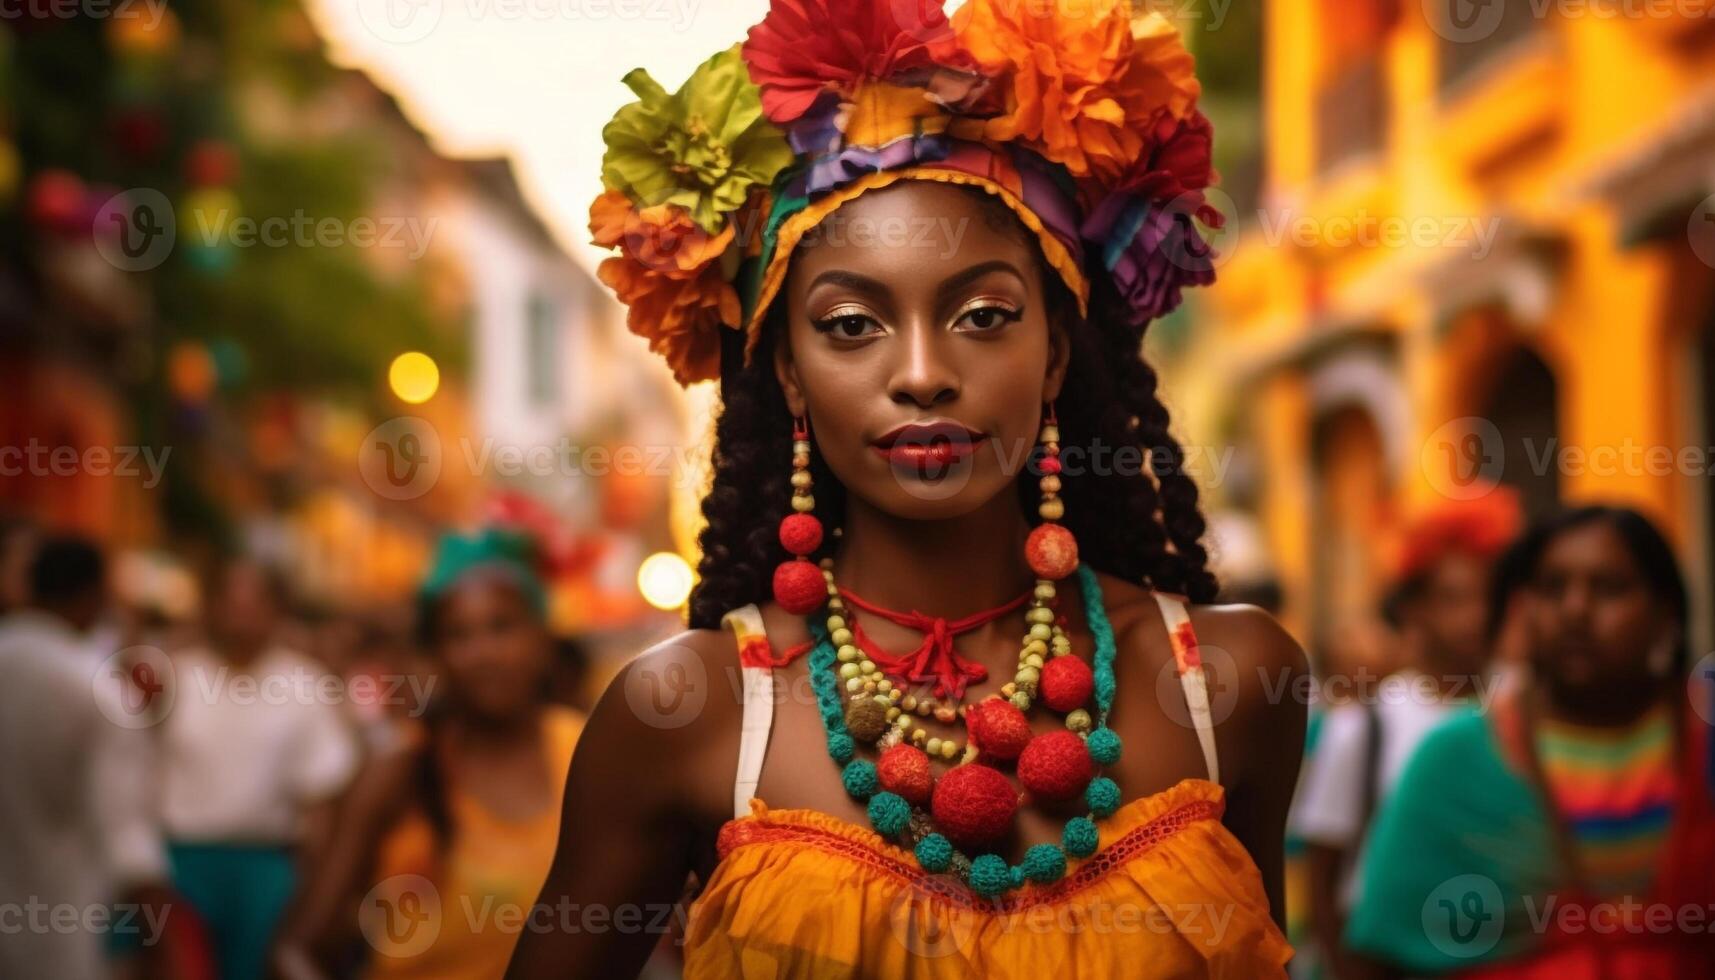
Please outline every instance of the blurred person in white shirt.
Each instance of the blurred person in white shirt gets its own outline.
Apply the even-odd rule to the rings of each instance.
[[[121,948],[140,953],[139,962],[152,956],[172,909],[165,857],[153,810],[154,764],[146,717],[135,710],[135,692],[124,689],[112,650],[93,646],[89,635],[109,610],[105,562],[96,546],[77,538],[52,537],[40,542],[27,562],[28,600],[0,619],[0,821],[0,977],[82,980],[110,975],[115,964],[109,954]]]
[[[1398,630],[1405,667],[1381,680],[1374,690],[1328,712],[1313,753],[1307,758],[1289,819],[1289,831],[1304,841],[1309,881],[1311,929],[1324,975],[1339,979],[1360,976],[1339,943],[1347,913],[1359,899],[1357,883],[1371,817],[1390,794],[1420,742],[1461,703],[1487,703],[1494,692],[1489,667],[1492,651],[1490,593],[1494,562],[1517,534],[1522,519],[1516,495],[1508,488],[1496,487],[1472,499],[1446,503],[1419,516],[1405,528],[1386,613]]]
[[[358,750],[344,715],[342,686],[321,665],[278,641],[284,589],[271,570],[253,561],[236,561],[218,570],[205,594],[208,645],[180,651],[173,657],[174,698],[163,726],[163,816],[176,888],[191,902],[206,925],[220,976],[232,980],[262,976],[268,943],[297,885],[299,867],[324,833],[332,803],[348,782],[358,762]]]

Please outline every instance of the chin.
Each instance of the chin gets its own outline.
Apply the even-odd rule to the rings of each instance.
[[[866,502],[892,516],[901,519],[927,521],[957,519],[980,510],[991,503],[998,494],[1014,494],[1013,485],[1010,481],[954,472],[938,480],[921,479],[889,472],[882,476],[880,485],[872,485],[866,488],[875,492],[862,494]]]

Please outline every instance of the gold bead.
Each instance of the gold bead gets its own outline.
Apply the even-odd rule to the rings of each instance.
[[[1002,685],[1000,692],[1003,697],[1010,699],[1016,691],[1017,687],[1012,681]]]
[[[1024,659],[1025,665],[1039,670],[1044,664],[1042,655],[1038,653],[1030,653]]]
[[[890,679],[882,678],[878,683],[878,690],[885,695],[893,690],[893,685]]]
[[[793,473],[790,478],[791,485],[796,488],[809,488],[812,484],[812,475],[806,470],[798,470]]]
[[[858,661],[859,669],[866,675],[877,673],[877,668],[873,662],[866,658]]]
[[[1051,600],[1055,597],[1057,591],[1055,585],[1050,580],[1038,580],[1034,590],[1034,597],[1038,600],[1044,601]]]
[[[1028,712],[1031,705],[1031,699],[1029,695],[1022,691],[1017,691],[1009,699],[1019,710]]]
[[[934,711],[934,717],[940,722],[950,724],[957,720],[958,715],[954,707],[943,705],[938,707]]]
[[[1032,639],[1025,644],[1023,651],[1025,656],[1035,655],[1040,656],[1047,652],[1047,645],[1040,640]]]
[[[1019,669],[1015,676],[1015,681],[1022,687],[1029,688],[1034,686],[1040,678],[1040,671],[1035,667],[1027,666]]]
[[[927,734],[922,728],[916,728],[911,731],[910,738],[911,742],[918,747],[922,747],[928,738]]]
[[[967,764],[975,760],[979,754],[979,750],[974,743],[967,743],[964,748],[963,752],[958,764],[961,765]]]
[[[1039,514],[1044,520],[1053,521],[1058,521],[1064,517],[1064,502],[1057,498],[1050,498],[1042,501],[1039,507]]]
[[[891,722],[895,721],[901,714],[899,707],[889,706],[886,713],[887,720]]]
[[[1050,443],[1055,443],[1059,441],[1060,435],[1057,425],[1046,425],[1042,427],[1039,438],[1041,442]]]
[[[845,685],[848,693],[856,693],[861,692],[864,683],[860,677],[853,677],[846,680]]]
[[[838,659],[843,662],[856,662],[862,658],[861,652],[854,646],[847,645],[839,648],[837,654]]]
[[[890,701],[896,704],[901,700],[904,692],[900,689],[896,687],[892,687],[887,693]]]
[[[839,676],[843,679],[850,679],[859,677],[861,672],[857,664],[848,662],[840,665],[839,670]]]
[[[807,494],[792,497],[792,506],[795,512],[804,513],[813,511],[815,503],[813,495]]]
[[[1062,482],[1058,475],[1050,474],[1041,478],[1039,482],[1039,486],[1042,492],[1052,494],[1058,493],[1062,488]]]
[[[1049,626],[1046,624],[1037,623],[1032,625],[1029,631],[1029,635],[1030,639],[1046,642],[1050,640],[1052,636],[1052,632]]]
[[[931,755],[939,755],[941,751],[942,739],[938,737],[930,737],[925,746],[925,751]]]
[[[808,440],[795,440],[793,444],[793,452],[796,454],[808,454],[811,450],[811,442]]]
[[[876,684],[874,680],[868,679],[863,680],[863,690],[867,693],[876,693]]]
[[[920,717],[927,717],[931,715],[935,706],[933,702],[927,699],[920,699],[917,705],[916,712]]]
[[[827,628],[832,632],[844,629],[847,625],[845,620],[842,616],[836,615],[832,615],[827,618],[826,623]],[[836,646],[841,645],[836,642]]]
[[[1027,622],[1034,624],[1052,624],[1055,614],[1053,609],[1043,606],[1031,608],[1027,612]]]
[[[918,700],[914,694],[905,694],[901,703],[901,708],[905,711],[915,711]]]
[[[955,741],[951,739],[947,739],[942,744],[941,749],[941,753],[942,758],[949,761],[959,754],[959,747]]]
[[[1076,733],[1084,734],[1090,731],[1092,727],[1092,721],[1091,717],[1086,709],[1079,708],[1068,713],[1065,719],[1066,727]]]
[[[837,647],[847,645],[853,643],[853,635],[850,630],[842,627],[837,628],[830,627],[830,640]]]

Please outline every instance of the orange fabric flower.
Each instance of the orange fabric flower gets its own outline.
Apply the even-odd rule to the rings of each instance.
[[[1080,4],[1019,3],[1014,0],[971,0],[954,14],[954,25],[963,48],[985,73],[996,76],[1005,98],[1005,112],[987,122],[987,137],[998,142],[1022,139],[1047,158],[1061,164],[1075,177],[1113,181],[1125,173],[1143,152],[1150,124],[1164,108],[1175,119],[1188,113],[1200,93],[1193,60],[1168,20],[1153,12],[1132,23],[1125,0],[1086,0]]]
[[[596,273],[627,308],[627,329],[649,341],[650,349],[667,360],[677,382],[685,385],[719,376],[720,326],[738,327],[741,317],[740,299],[723,272],[721,260],[735,237],[731,223],[712,236],[697,226],[688,211],[673,205],[660,205],[637,210],[623,193],[610,188],[591,205],[590,229],[596,244],[620,250],[622,254],[603,261]]]

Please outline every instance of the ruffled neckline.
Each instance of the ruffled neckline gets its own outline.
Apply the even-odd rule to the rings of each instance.
[[[1207,820],[1219,821],[1225,806],[1225,788],[1202,777],[1189,777],[1163,790],[1127,802],[1106,819],[1098,821],[1098,849],[1088,857],[1070,860],[1067,876],[1052,885],[1027,885],[1013,896],[1023,904],[1035,904],[1084,887],[1114,867],[1167,839],[1189,824]],[[914,881],[946,877],[921,870],[910,850],[898,846],[871,829],[811,808],[772,808],[760,797],[750,798],[751,813],[728,820],[718,833],[717,854],[723,861],[734,848],[760,843],[799,842],[850,853],[860,852],[865,862]]]

